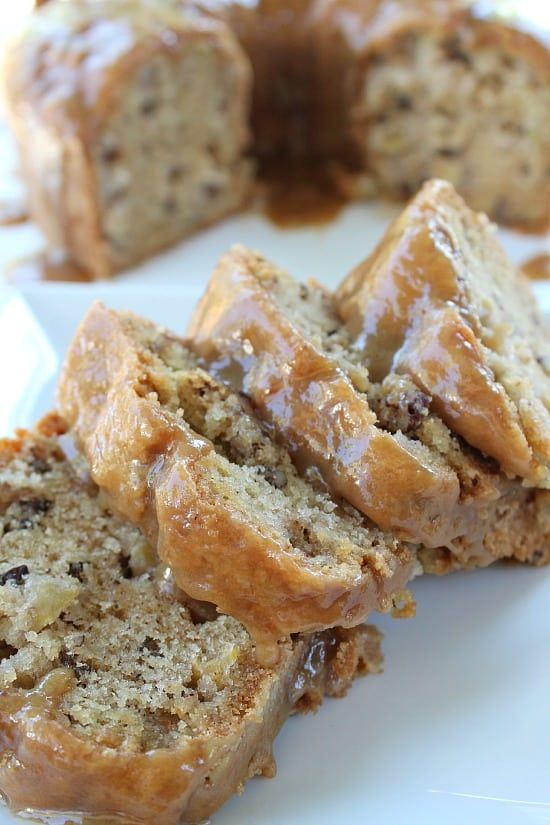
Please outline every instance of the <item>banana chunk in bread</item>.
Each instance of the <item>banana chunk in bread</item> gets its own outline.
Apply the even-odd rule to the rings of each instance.
[[[428,182],[389,229],[374,253],[350,273],[335,293],[335,305],[347,325],[356,358],[361,353],[372,380],[381,382],[391,371],[406,375],[431,398],[430,406],[450,428],[483,453],[496,459],[505,473],[521,477],[538,486],[550,486],[550,329],[537,305],[528,282],[508,261],[486,217],[470,210],[448,182],[435,180]]]
[[[274,668],[258,667],[252,638],[234,618],[194,608],[175,588],[165,588],[153,554],[139,530],[107,511],[95,485],[78,473],[64,455],[50,424],[48,437],[38,431],[0,442],[0,790],[14,810],[35,813],[67,812],[67,822],[76,814],[124,817],[125,822],[172,824],[204,821],[253,774],[274,774],[271,742],[290,711],[315,707],[325,694],[342,695],[357,672],[377,671],[380,666],[379,635],[374,628],[327,631],[281,644],[279,661]]]
[[[81,323],[67,356],[57,392],[60,408],[89,464],[92,477],[120,513],[143,529],[163,561],[169,564],[180,587],[193,598],[211,602],[244,623],[256,640],[263,662],[276,655],[276,640],[293,633],[359,624],[372,609],[388,610],[409,579],[415,563],[412,554],[402,543],[367,523],[363,516],[349,507],[337,505],[328,494],[299,476],[285,450],[271,442],[245,403],[197,365],[197,358],[180,339],[129,313],[115,313],[96,303]]]
[[[104,278],[151,255],[201,227],[210,224],[241,207],[248,196],[252,171],[245,154],[249,136],[248,115],[252,81],[249,61],[226,25],[168,0],[100,0],[92,2],[51,3],[31,17],[28,29],[10,51],[6,73],[10,117],[19,148],[23,175],[28,188],[29,208],[53,249],[62,250],[93,277]]]
[[[499,558],[513,556],[524,561],[546,561],[550,522],[546,492],[525,489],[519,481],[505,478],[495,464],[462,442],[430,410],[430,397],[403,376],[390,376],[383,384],[371,382],[362,351],[353,349],[353,339],[332,306],[331,296],[315,284],[300,284],[268,261],[241,247],[235,247],[219,264],[189,326],[190,345],[208,362],[210,370],[246,394],[271,431],[287,445],[299,465],[318,470],[331,490],[351,502],[380,525],[419,545],[417,553],[425,569],[441,572],[458,567],[484,566]]]

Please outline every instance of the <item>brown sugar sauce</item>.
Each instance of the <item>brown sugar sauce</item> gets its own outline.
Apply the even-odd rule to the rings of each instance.
[[[59,254],[44,252],[40,252],[35,254],[15,261],[7,266],[5,271],[7,282],[15,286],[20,286],[42,282],[88,282],[93,279],[88,273],[73,262]]]
[[[7,227],[12,226],[26,222],[30,219],[26,204],[23,200],[10,200],[4,201],[0,200],[0,227]]]
[[[334,179],[322,164],[293,164],[271,161],[260,166],[260,177],[263,187],[263,212],[270,221],[281,228],[296,228],[309,225],[318,226],[328,224],[338,216],[349,200],[338,187]]]
[[[550,280],[550,253],[544,253],[533,257],[526,261],[521,267],[524,274],[529,278],[533,280]]]

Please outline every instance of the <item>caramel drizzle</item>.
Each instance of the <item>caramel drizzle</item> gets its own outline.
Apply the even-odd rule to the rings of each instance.
[[[550,280],[550,253],[544,253],[534,256],[523,263],[521,268],[524,274],[529,278],[533,280]]]
[[[8,282],[16,286],[23,286],[36,283],[49,282],[62,282],[85,283],[92,280],[90,274],[62,255],[44,251],[12,262],[6,267],[5,272]]]

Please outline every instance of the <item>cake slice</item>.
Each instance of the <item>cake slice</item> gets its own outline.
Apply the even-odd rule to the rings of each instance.
[[[428,182],[389,229],[374,253],[347,276],[335,294],[335,305],[350,331],[354,352],[362,354],[372,380],[381,381],[391,371],[409,376],[431,399],[431,408],[455,431],[475,447],[498,461],[503,470],[540,486],[550,486],[550,330],[537,305],[528,282],[506,258],[486,217],[470,210],[448,182],[436,180]]]
[[[277,640],[292,633],[359,624],[371,610],[390,610],[412,574],[414,559],[409,550],[395,538],[382,533],[351,507],[339,505],[320,487],[299,476],[284,448],[272,443],[244,401],[198,366],[196,357],[178,338],[129,313],[115,313],[96,303],[81,323],[67,355],[58,390],[59,406],[88,462],[91,475],[117,511],[142,528],[163,561],[170,565],[178,585],[193,598],[211,602],[243,622],[255,639],[263,663],[277,657]]]
[[[268,261],[239,246],[222,258],[193,317],[188,332],[191,345],[208,363],[211,371],[246,394],[257,413],[302,467],[315,468],[335,494],[348,500],[377,523],[420,545],[417,551],[425,569],[441,571],[460,566],[484,565],[506,556],[535,561],[548,558],[550,523],[547,493],[525,489],[520,482],[504,477],[497,465],[459,440],[430,409],[431,397],[404,376],[392,376],[383,384],[371,381],[361,351],[353,349],[351,337],[334,310],[330,297],[320,286],[300,284]]]
[[[291,711],[313,709],[324,695],[342,695],[357,672],[376,671],[380,668],[379,635],[374,628],[328,631],[281,644],[279,661],[274,668],[259,668],[252,639],[235,619],[197,608],[173,588],[166,588],[160,571],[153,566],[154,554],[139,530],[110,513],[94,485],[64,457],[58,436],[60,422],[50,418],[38,431],[0,442],[0,790],[14,811],[51,816],[62,811],[72,821],[75,816],[123,817],[127,822],[174,824],[204,821],[253,774],[274,775],[271,743],[283,721]]]
[[[28,28],[10,49],[5,71],[7,107],[18,145],[23,176],[28,189],[29,208],[52,249],[62,251],[91,276],[102,279],[150,255],[241,207],[248,194],[252,170],[246,156],[252,74],[248,60],[227,25],[168,0],[99,0],[95,2],[49,3],[32,15]]]

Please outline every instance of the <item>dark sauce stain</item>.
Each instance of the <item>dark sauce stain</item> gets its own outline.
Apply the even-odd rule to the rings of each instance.
[[[42,282],[88,282],[93,279],[86,271],[73,262],[59,255],[45,252],[42,252],[17,260],[8,265],[5,270],[7,281],[16,286],[20,286]]]
[[[30,218],[27,207],[24,201],[13,200],[11,201],[0,201],[0,226],[12,226],[27,222]]]
[[[524,274],[529,278],[535,280],[550,280],[550,253],[543,253],[532,258],[525,262],[521,267]]]
[[[338,216],[349,200],[338,188],[334,179],[322,165],[308,165],[269,161],[262,164],[260,168],[260,178],[264,191],[263,211],[267,218],[276,225],[283,228],[296,228],[311,225],[318,226],[328,224]]]

